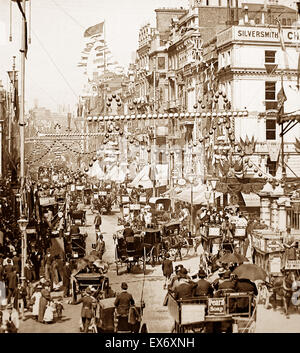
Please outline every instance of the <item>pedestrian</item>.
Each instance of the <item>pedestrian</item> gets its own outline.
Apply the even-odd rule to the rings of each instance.
[[[163,261],[162,266],[162,271],[165,278],[165,280],[163,288],[166,289],[168,284],[170,280],[170,278],[173,272],[173,263],[170,259],[170,256],[168,252],[166,255],[166,257]]]
[[[56,307],[57,321],[59,321],[59,323],[62,319],[62,314],[64,309],[62,301],[62,298],[58,298],[56,303]]]
[[[82,305],[81,313],[81,317],[83,328],[84,333],[88,333],[88,330],[92,319],[94,315],[94,308],[96,304],[96,300],[92,295],[92,290],[88,287],[86,290],[86,295],[81,299]]]
[[[103,235],[101,234],[100,233],[96,247],[96,249],[95,249],[97,252],[100,259],[101,261],[102,259],[103,255],[105,251],[105,241],[103,239]]]
[[[64,289],[63,294],[64,298],[68,297],[70,296],[71,282],[71,270],[69,262],[66,262],[64,267],[63,268],[63,287]]]
[[[11,303],[11,299],[15,296],[15,292],[17,288],[18,282],[17,274],[15,269],[14,269],[6,274],[7,288],[8,292],[7,295],[7,299],[9,305]]]
[[[17,333],[19,329],[19,317],[18,313],[16,309],[14,309],[12,304],[8,304],[3,312],[2,323],[3,321],[3,328],[6,334],[7,333]]]
[[[24,308],[25,308],[27,304],[26,300],[27,294],[26,288],[20,283],[19,283],[17,288],[15,292],[14,299],[14,308],[18,311],[19,315],[20,313],[22,318],[24,321],[24,315],[23,317],[24,312]]]
[[[32,308],[32,314],[34,318],[37,322],[38,319],[39,311],[40,300],[42,295],[41,293],[42,287],[43,289],[42,285],[38,284],[31,298]]]
[[[35,274],[35,279],[38,281],[40,278],[40,272],[41,262],[42,258],[40,252],[34,247],[33,246],[32,252],[30,256],[30,259],[33,265],[34,270]]]
[[[134,300],[131,294],[127,292],[128,286],[126,282],[123,282],[121,285],[122,292],[119,294],[117,296],[115,300],[114,305],[116,309],[118,317],[119,316],[128,316],[130,306],[135,304]]]
[[[97,211],[97,213],[94,219],[95,231],[96,233],[100,231],[100,227],[102,223],[102,219],[99,211]]]
[[[56,310],[56,304],[52,300],[47,304],[43,319],[44,323],[49,324],[53,323],[54,319],[54,314]]]
[[[44,285],[44,287],[41,291],[41,296],[40,300],[39,309],[38,321],[42,323],[43,323],[44,317],[45,312],[48,304],[51,300],[51,296],[50,291],[51,283],[48,281],[46,281]]]

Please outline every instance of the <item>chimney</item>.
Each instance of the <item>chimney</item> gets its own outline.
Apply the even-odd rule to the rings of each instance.
[[[296,4],[297,5],[298,19],[297,19],[299,23],[300,21],[300,1],[297,1]]]
[[[233,24],[238,25],[239,21],[239,0],[236,0],[235,3],[235,23]]]
[[[227,18],[226,25],[232,25],[231,16],[230,0],[227,0]]]
[[[249,21],[248,14],[248,8],[247,4],[244,8],[244,21],[246,25]]]

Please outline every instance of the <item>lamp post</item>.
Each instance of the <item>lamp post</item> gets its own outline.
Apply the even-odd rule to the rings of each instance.
[[[194,175],[190,175],[189,178],[188,178],[191,185],[191,202],[190,215],[191,213],[190,225],[191,235],[193,232],[193,185],[195,178],[195,176]]]
[[[21,218],[17,221],[21,232],[21,252],[22,250],[21,257],[21,278],[22,284],[24,287],[25,281],[25,266],[27,255],[27,237],[26,228],[28,224],[28,220],[26,219],[24,215],[21,215]]]

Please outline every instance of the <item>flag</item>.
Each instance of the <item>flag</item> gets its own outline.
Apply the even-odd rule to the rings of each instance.
[[[85,30],[84,34],[84,38],[96,36],[94,35],[102,35],[104,32],[104,21],[100,23],[90,27],[89,28]]]
[[[287,99],[284,89],[283,84],[283,79],[281,79],[281,88],[277,95],[277,105],[278,115],[277,122],[280,123],[281,123],[281,117],[284,112],[284,103]]]
[[[278,26],[278,33],[281,46],[282,51],[286,51],[284,40],[282,30],[281,25],[279,20],[277,20]]]

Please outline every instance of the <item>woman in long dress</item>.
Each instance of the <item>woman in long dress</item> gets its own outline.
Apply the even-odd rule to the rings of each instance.
[[[36,287],[36,291],[33,294],[31,298],[31,299],[34,303],[32,309],[32,314],[36,320],[38,319],[39,311],[40,300],[42,295],[41,292],[42,287],[43,286],[39,285]]]
[[[48,282],[46,282],[44,286],[44,289],[41,290],[41,295],[39,308],[38,321],[42,323],[43,323],[45,311],[46,311],[47,304],[49,303],[51,299],[50,292],[50,283]]]

